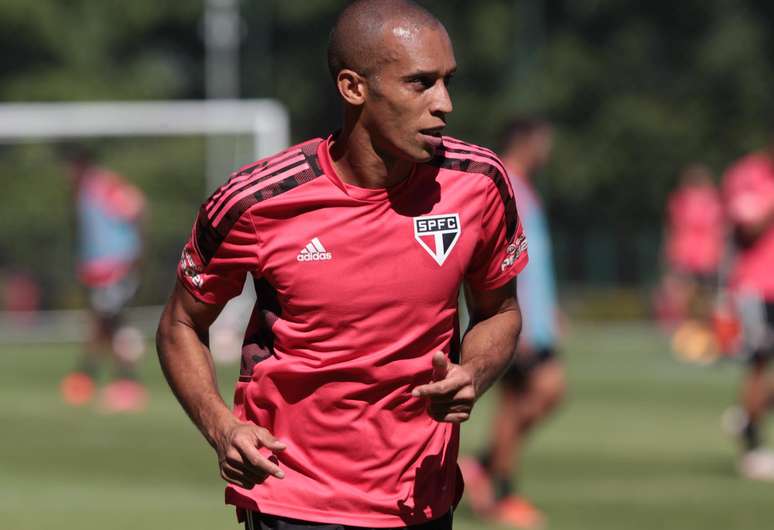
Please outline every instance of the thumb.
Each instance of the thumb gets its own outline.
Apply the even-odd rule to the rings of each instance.
[[[432,360],[433,372],[432,377],[432,381],[439,381],[445,379],[448,372],[448,360],[445,354],[441,351],[436,351],[433,355]]]

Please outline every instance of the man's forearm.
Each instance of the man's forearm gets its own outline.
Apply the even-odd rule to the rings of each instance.
[[[475,391],[477,399],[500,377],[511,361],[514,354],[521,329],[521,315],[517,305],[474,324],[464,337],[461,354],[461,365],[469,369],[473,373]]]
[[[210,444],[214,446],[214,438],[230,423],[234,422],[234,416],[223,400],[218,390],[214,366],[208,347],[191,326],[176,320],[172,315],[172,310],[168,307],[162,317],[157,334],[157,347],[160,363],[168,383],[179,401],[193,422],[207,439]]]

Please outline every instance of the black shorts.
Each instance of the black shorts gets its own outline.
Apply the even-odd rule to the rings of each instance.
[[[245,529],[248,530],[452,530],[452,516],[451,512],[437,519],[425,523],[405,527],[385,528],[379,528],[361,527],[336,524],[315,523],[269,515],[251,511],[246,511],[245,518]]]
[[[685,281],[691,282],[699,288],[702,289],[713,291],[717,289],[718,279],[717,273],[713,272],[699,272],[676,269],[674,272],[677,277]]]
[[[125,307],[135,294],[138,288],[139,283],[138,278],[135,274],[130,273],[121,279],[111,284],[98,287],[92,287],[88,289],[89,303],[92,310],[100,319],[109,320],[117,319],[122,313]]]
[[[557,358],[558,354],[554,348],[541,348],[528,354],[517,353],[513,361],[502,377],[503,383],[521,390],[525,385],[534,369],[553,359]]]
[[[750,356],[750,362],[753,364],[765,363],[774,358],[774,302],[763,302],[756,315],[743,317],[743,335],[747,335],[744,339],[748,351]]]

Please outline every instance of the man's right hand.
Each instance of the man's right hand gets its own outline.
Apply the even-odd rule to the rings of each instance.
[[[284,473],[278,466],[275,458],[263,456],[258,450],[264,447],[274,452],[279,452],[284,450],[287,446],[278,440],[266,429],[250,423],[243,423],[236,420],[214,438],[214,445],[218,456],[221,476],[226,481],[246,489],[250,489],[256,485],[265,481],[270,475],[280,479],[284,478]]]

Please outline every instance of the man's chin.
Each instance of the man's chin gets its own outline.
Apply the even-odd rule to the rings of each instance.
[[[433,159],[437,153],[438,147],[432,143],[428,142],[421,142],[411,146],[406,146],[398,151],[400,153],[397,158],[413,163],[426,163]]]
[[[416,163],[426,163],[432,160],[435,155],[435,149],[430,149],[432,150],[422,150],[424,151],[422,155],[417,157],[413,160]]]
[[[414,161],[417,163],[423,163],[428,162],[434,158],[440,149],[441,145],[441,141],[437,142],[424,142],[422,146],[417,150],[417,159]]]
[[[426,163],[433,159],[435,155],[435,151],[432,147],[426,146],[421,146],[409,151],[404,149],[399,158],[405,161],[417,164],[422,163]]]

